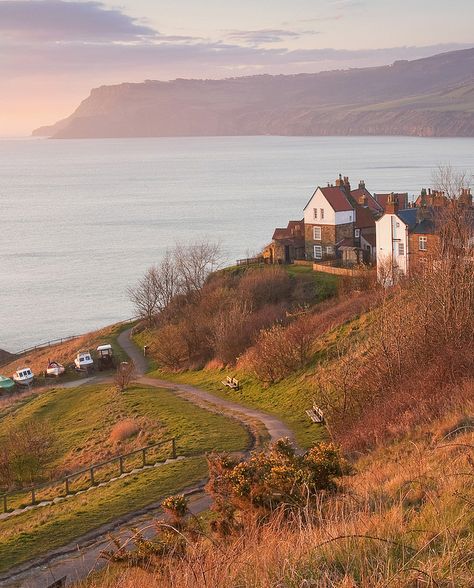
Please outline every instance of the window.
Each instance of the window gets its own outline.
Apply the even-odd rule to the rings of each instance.
[[[400,223],[398,222],[396,222],[396,228],[399,228],[400,227]]]
[[[313,233],[314,239],[314,240],[319,241],[321,241],[321,227],[314,227]]]
[[[322,259],[322,246],[318,245],[314,246],[314,257],[317,261],[318,260]]]
[[[321,208],[320,211],[320,216],[321,220],[324,220],[324,209]]]
[[[334,247],[331,245],[326,247],[326,253],[329,255],[334,255]]]
[[[314,215],[314,219],[318,219],[318,212],[317,208],[314,208],[313,211]]]
[[[398,255],[400,256],[404,256],[405,254],[405,248],[404,243],[400,243],[402,242],[398,243]]]
[[[426,251],[427,249],[427,237],[425,236],[420,236],[419,239],[419,250],[422,251]]]
[[[355,238],[360,238],[360,229],[355,229]]]

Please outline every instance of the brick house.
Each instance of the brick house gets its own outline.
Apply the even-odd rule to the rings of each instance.
[[[395,197],[398,203],[399,209],[402,210],[409,208],[409,200],[407,192],[399,193],[392,192],[390,193],[374,193],[374,198],[379,205],[382,209],[382,213],[386,211],[387,203]]]
[[[423,191],[416,201],[419,205],[404,209],[400,209],[398,199],[395,194],[391,194],[386,204],[385,214],[376,221],[377,265],[377,272],[380,281],[387,285],[393,285],[401,275],[408,276],[437,253],[440,238],[437,230],[444,206],[450,206],[450,200],[440,193]],[[463,190],[459,200],[469,222],[474,226],[474,212],[470,190]]]
[[[293,263],[296,259],[305,259],[304,219],[297,221],[289,221],[287,228],[277,228],[274,232],[271,243],[263,250],[263,258],[266,263],[274,264]]]
[[[374,257],[375,218],[380,215],[382,211],[380,206],[366,189],[364,182],[360,182],[358,189],[351,191],[349,179],[340,175],[335,184],[324,187],[318,187],[304,209],[305,245],[306,259],[318,261],[327,261],[341,258],[348,263],[370,262]]]

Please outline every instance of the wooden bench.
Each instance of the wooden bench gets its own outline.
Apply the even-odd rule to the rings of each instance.
[[[322,410],[314,404],[313,403],[313,408],[308,410],[306,410],[306,413],[314,423],[320,424],[324,423],[324,415]]]
[[[234,377],[227,376],[225,380],[221,381],[223,385],[235,390],[240,390],[240,382]]]

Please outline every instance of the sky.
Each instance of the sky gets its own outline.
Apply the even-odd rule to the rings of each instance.
[[[219,78],[260,74],[286,74],[389,64],[399,59],[415,59],[446,51],[474,46],[474,2],[470,0],[308,0],[80,0],[0,0],[0,137],[28,135],[38,126],[52,123],[69,115],[95,86],[125,82],[139,82],[147,79],[168,80],[176,77]]]

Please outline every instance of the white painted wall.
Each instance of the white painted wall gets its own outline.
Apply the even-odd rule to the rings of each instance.
[[[354,218],[354,211],[335,212],[330,205],[319,188],[318,188],[304,211],[304,218],[305,224],[329,225],[344,224],[353,222]],[[316,208],[318,212],[318,218],[314,219],[314,209]],[[324,219],[321,219],[320,209],[324,209]]]
[[[394,214],[386,214],[376,221],[376,228],[377,268],[379,279],[386,274],[389,265],[393,270],[393,274],[400,272],[406,275],[408,271],[408,226]],[[403,252],[401,255],[399,244],[403,244]]]

